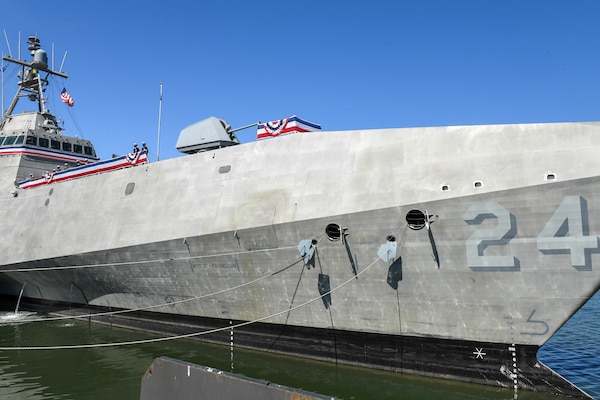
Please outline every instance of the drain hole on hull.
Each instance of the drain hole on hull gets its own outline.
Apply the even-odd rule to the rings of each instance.
[[[389,242],[395,242],[396,240],[396,239],[393,235],[389,235],[386,237],[386,241]]]
[[[426,221],[426,217],[424,212],[418,209],[413,209],[408,212],[406,216],[406,220],[408,227],[414,230],[419,230],[425,227]]]
[[[325,231],[328,238],[332,241],[336,241],[340,240],[341,236],[341,229],[340,225],[333,223],[327,225]]]

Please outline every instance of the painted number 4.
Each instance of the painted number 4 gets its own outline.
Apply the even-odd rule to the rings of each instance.
[[[589,236],[587,201],[580,196],[567,196],[556,210],[537,237],[537,249],[545,254],[570,254],[572,266],[578,269],[591,269],[590,253],[600,248],[600,239],[596,236]],[[496,203],[480,203],[472,205],[464,214],[463,218],[469,225],[479,225],[487,218],[495,218],[499,221],[494,229],[481,229],[473,233],[466,243],[466,253],[469,267],[475,270],[513,270],[519,268],[519,259],[508,255],[500,256],[483,255],[485,248],[491,245],[505,245],[517,235],[516,218],[503,207]]]
[[[600,242],[598,236],[589,236],[587,201],[580,196],[567,196],[554,213],[537,238],[537,245],[539,250],[545,254],[570,254],[572,265],[576,268],[591,268],[590,254],[592,250],[598,250]]]

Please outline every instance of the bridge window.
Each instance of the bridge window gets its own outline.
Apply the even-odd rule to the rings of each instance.
[[[45,148],[49,147],[49,139],[45,138],[39,138],[38,143],[39,146],[41,147],[45,147]]]
[[[92,147],[88,146],[84,146],[84,151],[86,155],[93,156],[93,151]]]
[[[51,140],[50,142],[51,148],[56,150],[60,150],[61,144],[59,141],[55,140]]]
[[[18,135],[16,142],[15,140],[15,144],[23,144],[25,136],[21,135],[19,137]]]
[[[72,147],[71,143],[65,142],[62,143],[62,148],[64,151],[68,151],[70,152],[72,151]]]
[[[17,137],[15,136],[7,136],[5,140],[3,145],[13,145]]]
[[[5,137],[0,137],[0,145],[2,145],[3,140],[4,142]]]
[[[26,139],[26,144],[29,145],[37,145],[37,137],[33,136],[27,136]]]
[[[81,145],[77,144],[74,144],[73,149],[75,150],[72,150],[76,153],[82,154],[83,153],[83,149]]]

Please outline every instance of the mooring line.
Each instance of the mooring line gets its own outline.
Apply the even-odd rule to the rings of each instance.
[[[65,316],[44,318],[30,319],[26,322],[43,322],[86,318],[102,316],[109,316],[147,310],[167,306],[173,306],[179,304],[203,299],[243,288],[243,287],[251,285],[271,277],[288,269],[303,261],[303,257],[293,263],[281,269],[251,281],[232,287],[220,290],[215,292],[185,299],[173,301],[166,303],[157,304],[144,307],[103,312],[96,313]],[[82,305],[83,308],[86,305]]]
[[[55,350],[78,349],[94,348],[113,347],[131,345],[153,343],[188,338],[221,332],[227,330],[235,329],[267,320],[306,306],[316,301],[320,300],[325,296],[330,294],[340,289],[350,283],[356,281],[358,277],[370,269],[379,260],[379,256],[375,260],[356,275],[352,275],[349,279],[327,292],[310,300],[288,309],[263,317],[250,321],[243,322],[236,324],[204,331],[158,338],[132,341],[104,343],[76,345],[42,346],[26,346],[0,347],[0,351],[23,350]]]
[[[99,316],[108,316],[148,310],[161,307],[172,306],[183,303],[199,300],[242,288],[278,274],[292,267],[304,259],[305,255],[297,261],[279,270],[249,282],[208,294],[170,302],[132,309],[126,309],[90,314],[83,314],[71,316],[66,316],[45,318],[33,319],[27,321],[29,322],[40,322],[64,320],[87,318]],[[216,257],[213,255],[209,256],[203,256],[189,257],[178,259],[177,260],[205,257]],[[82,268],[89,268],[99,265],[90,265],[88,266],[79,266]],[[321,234],[320,236],[316,236],[317,240],[325,235]],[[100,264],[103,265],[117,265],[115,264]],[[56,267],[59,268],[73,268],[71,267]],[[242,253],[228,253],[229,255]],[[32,271],[32,269],[27,269],[24,271]],[[134,262],[137,263],[142,263],[145,261]],[[225,253],[218,256],[226,255]],[[176,259],[168,259],[172,261]],[[3,271],[8,273],[8,270]]]
[[[159,263],[182,261],[197,259],[219,257],[234,256],[247,253],[240,251],[238,252],[234,252],[218,254],[208,255],[189,256],[176,258],[169,258],[133,261],[127,261],[110,263],[90,264],[66,266],[43,267],[27,268],[5,269],[0,269],[0,273],[29,272],[50,271],[75,269],[100,268],[105,267],[122,266]],[[261,249],[259,250],[254,250],[251,252],[267,252],[273,249]],[[278,248],[280,250],[294,248],[291,245],[290,247]]]

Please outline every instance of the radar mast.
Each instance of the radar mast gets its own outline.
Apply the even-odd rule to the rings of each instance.
[[[11,116],[20,98],[27,97],[30,101],[34,101],[38,103],[38,111],[41,113],[46,113],[45,102],[43,95],[44,88],[48,83],[47,79],[49,75],[56,75],[64,78],[68,78],[67,74],[53,70],[48,67],[48,60],[47,53],[41,47],[39,38],[33,36],[29,36],[27,41],[32,61],[25,61],[14,59],[8,56],[3,56],[2,59],[22,66],[22,70],[20,76],[22,80],[18,82],[19,88],[11,103],[3,117]],[[46,76],[43,79],[40,72],[45,72]]]

